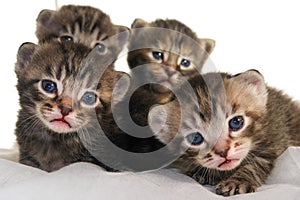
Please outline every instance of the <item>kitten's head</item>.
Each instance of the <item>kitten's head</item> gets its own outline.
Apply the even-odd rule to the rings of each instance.
[[[65,5],[61,7],[58,11],[50,10],[42,10],[39,14],[37,18],[37,24],[36,35],[40,44],[41,43],[52,41],[59,41],[63,43],[73,42],[76,43],[81,43],[93,49],[96,45],[100,50],[101,49],[105,48],[105,40],[110,37],[122,32],[128,32],[125,34],[123,33],[123,37],[128,37],[129,36],[127,27],[118,25],[114,25],[107,14],[96,8],[88,6]],[[119,44],[120,46],[124,46],[127,40],[121,40],[124,42]],[[120,53],[120,51],[115,51],[116,55]]]
[[[82,130],[93,123],[97,123],[102,113],[106,112],[107,107],[110,103],[112,93],[114,85],[123,73],[111,70],[105,70],[104,65],[111,59],[105,58],[111,56],[108,52],[106,54],[96,48],[91,52],[89,48],[81,44],[62,44],[58,42],[53,42],[40,45],[36,45],[32,43],[25,43],[19,48],[15,70],[18,80],[17,88],[19,93],[22,112],[34,120],[24,119],[22,123],[34,121],[35,125],[40,125],[46,129],[56,133],[68,133]]]
[[[246,158],[249,153],[255,146],[257,141],[253,138],[260,134],[262,122],[262,116],[266,113],[267,93],[267,89],[263,77],[256,71],[252,70],[233,76],[225,74],[213,73],[195,77],[189,80],[198,98],[198,107],[185,108],[187,114],[182,115],[179,109],[179,105],[174,105],[170,104],[159,106],[150,111],[150,117],[154,123],[153,127],[160,127],[164,126],[164,128],[154,128],[158,139],[164,143],[169,143],[174,137],[182,140],[181,147],[184,151],[183,155],[176,161],[179,166],[191,167],[202,166],[206,168],[215,169],[223,171],[233,169],[240,165]],[[179,131],[172,131],[173,126],[177,127],[181,124]],[[156,131],[161,129],[162,131]]]
[[[150,23],[147,22],[141,19],[136,19],[131,26],[132,30],[131,31],[132,36],[128,46],[129,53],[128,54],[128,62],[131,69],[137,67],[141,66],[146,68],[145,76],[146,76],[162,86],[152,84],[154,92],[163,93],[169,91],[165,88],[173,84],[176,84],[176,80],[179,75],[190,77],[201,72],[203,66],[206,60],[214,48],[215,44],[214,40],[198,38],[196,34],[188,27],[184,24],[176,20],[167,19],[167,20],[158,19]]]

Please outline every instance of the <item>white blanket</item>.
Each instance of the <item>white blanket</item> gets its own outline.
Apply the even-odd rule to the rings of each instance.
[[[258,192],[244,195],[239,195],[232,197],[222,197],[213,193],[213,188],[202,186],[197,183],[192,179],[172,169],[163,169],[151,172],[137,173],[110,173],[95,165],[87,163],[76,163],[65,167],[55,172],[49,173],[0,158],[0,200],[52,200],[57,199],[66,200],[89,199],[87,200],[111,199],[115,200],[122,199],[156,200],[160,199],[169,200],[189,200],[232,199],[253,199],[257,200],[264,199],[283,200],[300,199],[300,147],[291,147],[279,158],[273,171],[266,184],[260,188]]]

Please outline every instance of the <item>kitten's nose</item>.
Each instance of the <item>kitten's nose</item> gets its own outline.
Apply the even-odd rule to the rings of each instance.
[[[72,108],[70,107],[65,106],[61,105],[59,107],[61,110],[61,114],[64,116],[68,115],[71,111],[72,113]]]
[[[229,150],[231,148],[229,147],[224,148],[226,149],[219,150],[215,150],[215,154],[216,154],[224,158],[226,158]]]
[[[64,116],[68,115],[71,111],[72,113],[72,98],[71,98],[67,96],[63,96],[63,97],[59,99],[57,103],[58,103],[58,106],[61,111],[61,114]]]
[[[168,68],[168,66],[165,70],[165,71],[169,78],[170,77],[171,77],[175,74],[176,74],[177,71],[171,68]]]

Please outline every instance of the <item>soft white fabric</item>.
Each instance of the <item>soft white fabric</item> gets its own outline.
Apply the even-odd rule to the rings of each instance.
[[[86,199],[90,200],[107,199],[119,200],[120,199],[157,200],[161,199],[166,200],[184,200],[186,199],[191,200],[230,199],[261,200],[270,199],[281,200],[300,199],[300,148],[291,147],[278,159],[276,166],[266,184],[260,188],[258,192],[250,194],[236,196],[227,198],[216,195],[211,187],[205,187],[200,185],[190,178],[172,169],[164,169],[151,172],[137,173],[110,173],[95,165],[87,163],[76,163],[65,167],[55,172],[49,173],[30,167],[6,160],[0,158],[0,199],[3,200],[51,200],[57,199],[66,200]]]

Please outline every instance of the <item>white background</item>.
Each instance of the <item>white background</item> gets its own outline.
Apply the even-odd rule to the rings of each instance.
[[[182,1],[176,0],[169,1],[157,0],[142,1],[138,0],[128,0],[124,1],[118,0],[57,0],[58,7],[64,4],[72,4],[91,5],[99,8],[111,16],[112,21],[116,24],[130,26],[135,18],[142,18],[150,22],[158,18],[174,18],[181,21],[193,29],[201,38],[211,38],[216,40],[216,47],[211,56],[212,61],[218,70],[234,73],[241,72],[253,68],[259,70],[264,76],[269,85],[282,89],[296,99],[300,99],[300,92],[298,88],[300,84],[300,78],[298,73],[300,66],[300,8],[298,0],[275,0],[271,1],[253,0],[244,1],[236,0],[186,0]],[[18,107],[18,95],[15,87],[16,83],[14,67],[18,47],[24,42],[37,42],[35,35],[35,21],[40,9],[56,9],[56,0],[45,0],[41,1],[31,0],[10,0],[1,6],[0,11],[1,26],[0,49],[1,60],[0,69],[1,92],[0,103],[0,148],[10,148],[14,141],[14,129]]]

